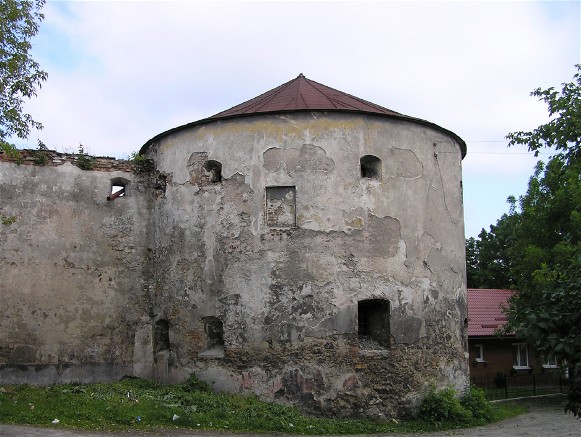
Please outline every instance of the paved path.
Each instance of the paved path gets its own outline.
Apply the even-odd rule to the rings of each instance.
[[[431,437],[459,436],[474,437],[581,437],[581,420],[577,420],[570,414],[564,414],[562,408],[553,406],[542,406],[534,408],[529,412],[520,416],[490,425],[468,429],[447,431],[434,433],[412,434],[385,434],[373,435],[377,437],[410,437],[414,436]],[[0,425],[0,437],[108,437],[117,436],[134,437],[138,436],[157,437],[252,437],[248,434],[233,434],[205,431],[167,430],[162,430],[154,432],[136,431],[109,433],[98,433],[94,432],[6,425]],[[267,434],[259,437],[269,437]]]

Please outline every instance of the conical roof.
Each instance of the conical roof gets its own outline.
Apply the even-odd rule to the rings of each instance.
[[[461,148],[462,158],[466,155],[466,143],[454,133],[431,122],[402,114],[311,80],[306,78],[302,73],[296,78],[245,102],[207,118],[196,121],[170,129],[157,135],[146,142],[140,150],[139,154],[144,154],[152,143],[165,136],[181,130],[221,120],[270,113],[285,113],[305,111],[348,112],[352,113],[375,114],[391,118],[409,121],[431,127],[454,137],[458,142]]]
[[[307,78],[301,73],[298,77],[252,99],[214,115],[211,119],[260,113],[287,111],[308,110],[357,111],[402,116],[399,113],[311,80]]]

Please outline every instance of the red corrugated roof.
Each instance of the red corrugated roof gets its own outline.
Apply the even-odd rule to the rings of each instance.
[[[514,291],[502,289],[467,289],[468,318],[468,336],[491,336],[495,334],[498,328],[502,327],[506,321],[506,317],[502,311],[501,306],[508,306],[508,299]]]
[[[259,96],[214,115],[211,119],[240,115],[281,111],[311,110],[358,111],[401,116],[401,114],[383,107],[308,79],[301,73],[298,77],[269,91],[264,93]]]

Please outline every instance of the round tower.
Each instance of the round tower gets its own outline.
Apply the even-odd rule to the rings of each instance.
[[[144,145],[141,151],[154,161],[156,171],[155,244],[154,348],[157,374],[161,380],[178,381],[193,373],[219,390],[257,394],[261,398],[292,404],[312,413],[346,416],[400,417],[412,414],[427,384],[452,385],[461,390],[467,384],[466,295],[461,163],[466,151],[465,142],[453,133],[430,122],[406,116],[300,76],[257,97],[214,116],[163,132]]]

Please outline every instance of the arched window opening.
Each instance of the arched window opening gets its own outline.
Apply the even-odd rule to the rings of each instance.
[[[358,334],[361,344],[366,348],[373,348],[373,346],[380,346],[385,348],[389,346],[390,328],[389,301],[377,299],[358,301]]]
[[[111,186],[109,195],[107,196],[107,200],[110,201],[117,199],[117,198],[126,196],[128,192],[128,188],[129,182],[127,179],[121,178],[113,178],[111,181]]]
[[[222,165],[220,162],[213,160],[208,160],[205,165],[205,170],[210,173],[209,179],[211,183],[217,183],[222,181]]]
[[[360,158],[360,163],[361,177],[371,179],[381,180],[382,166],[381,159],[375,156],[371,155],[366,155]]]

